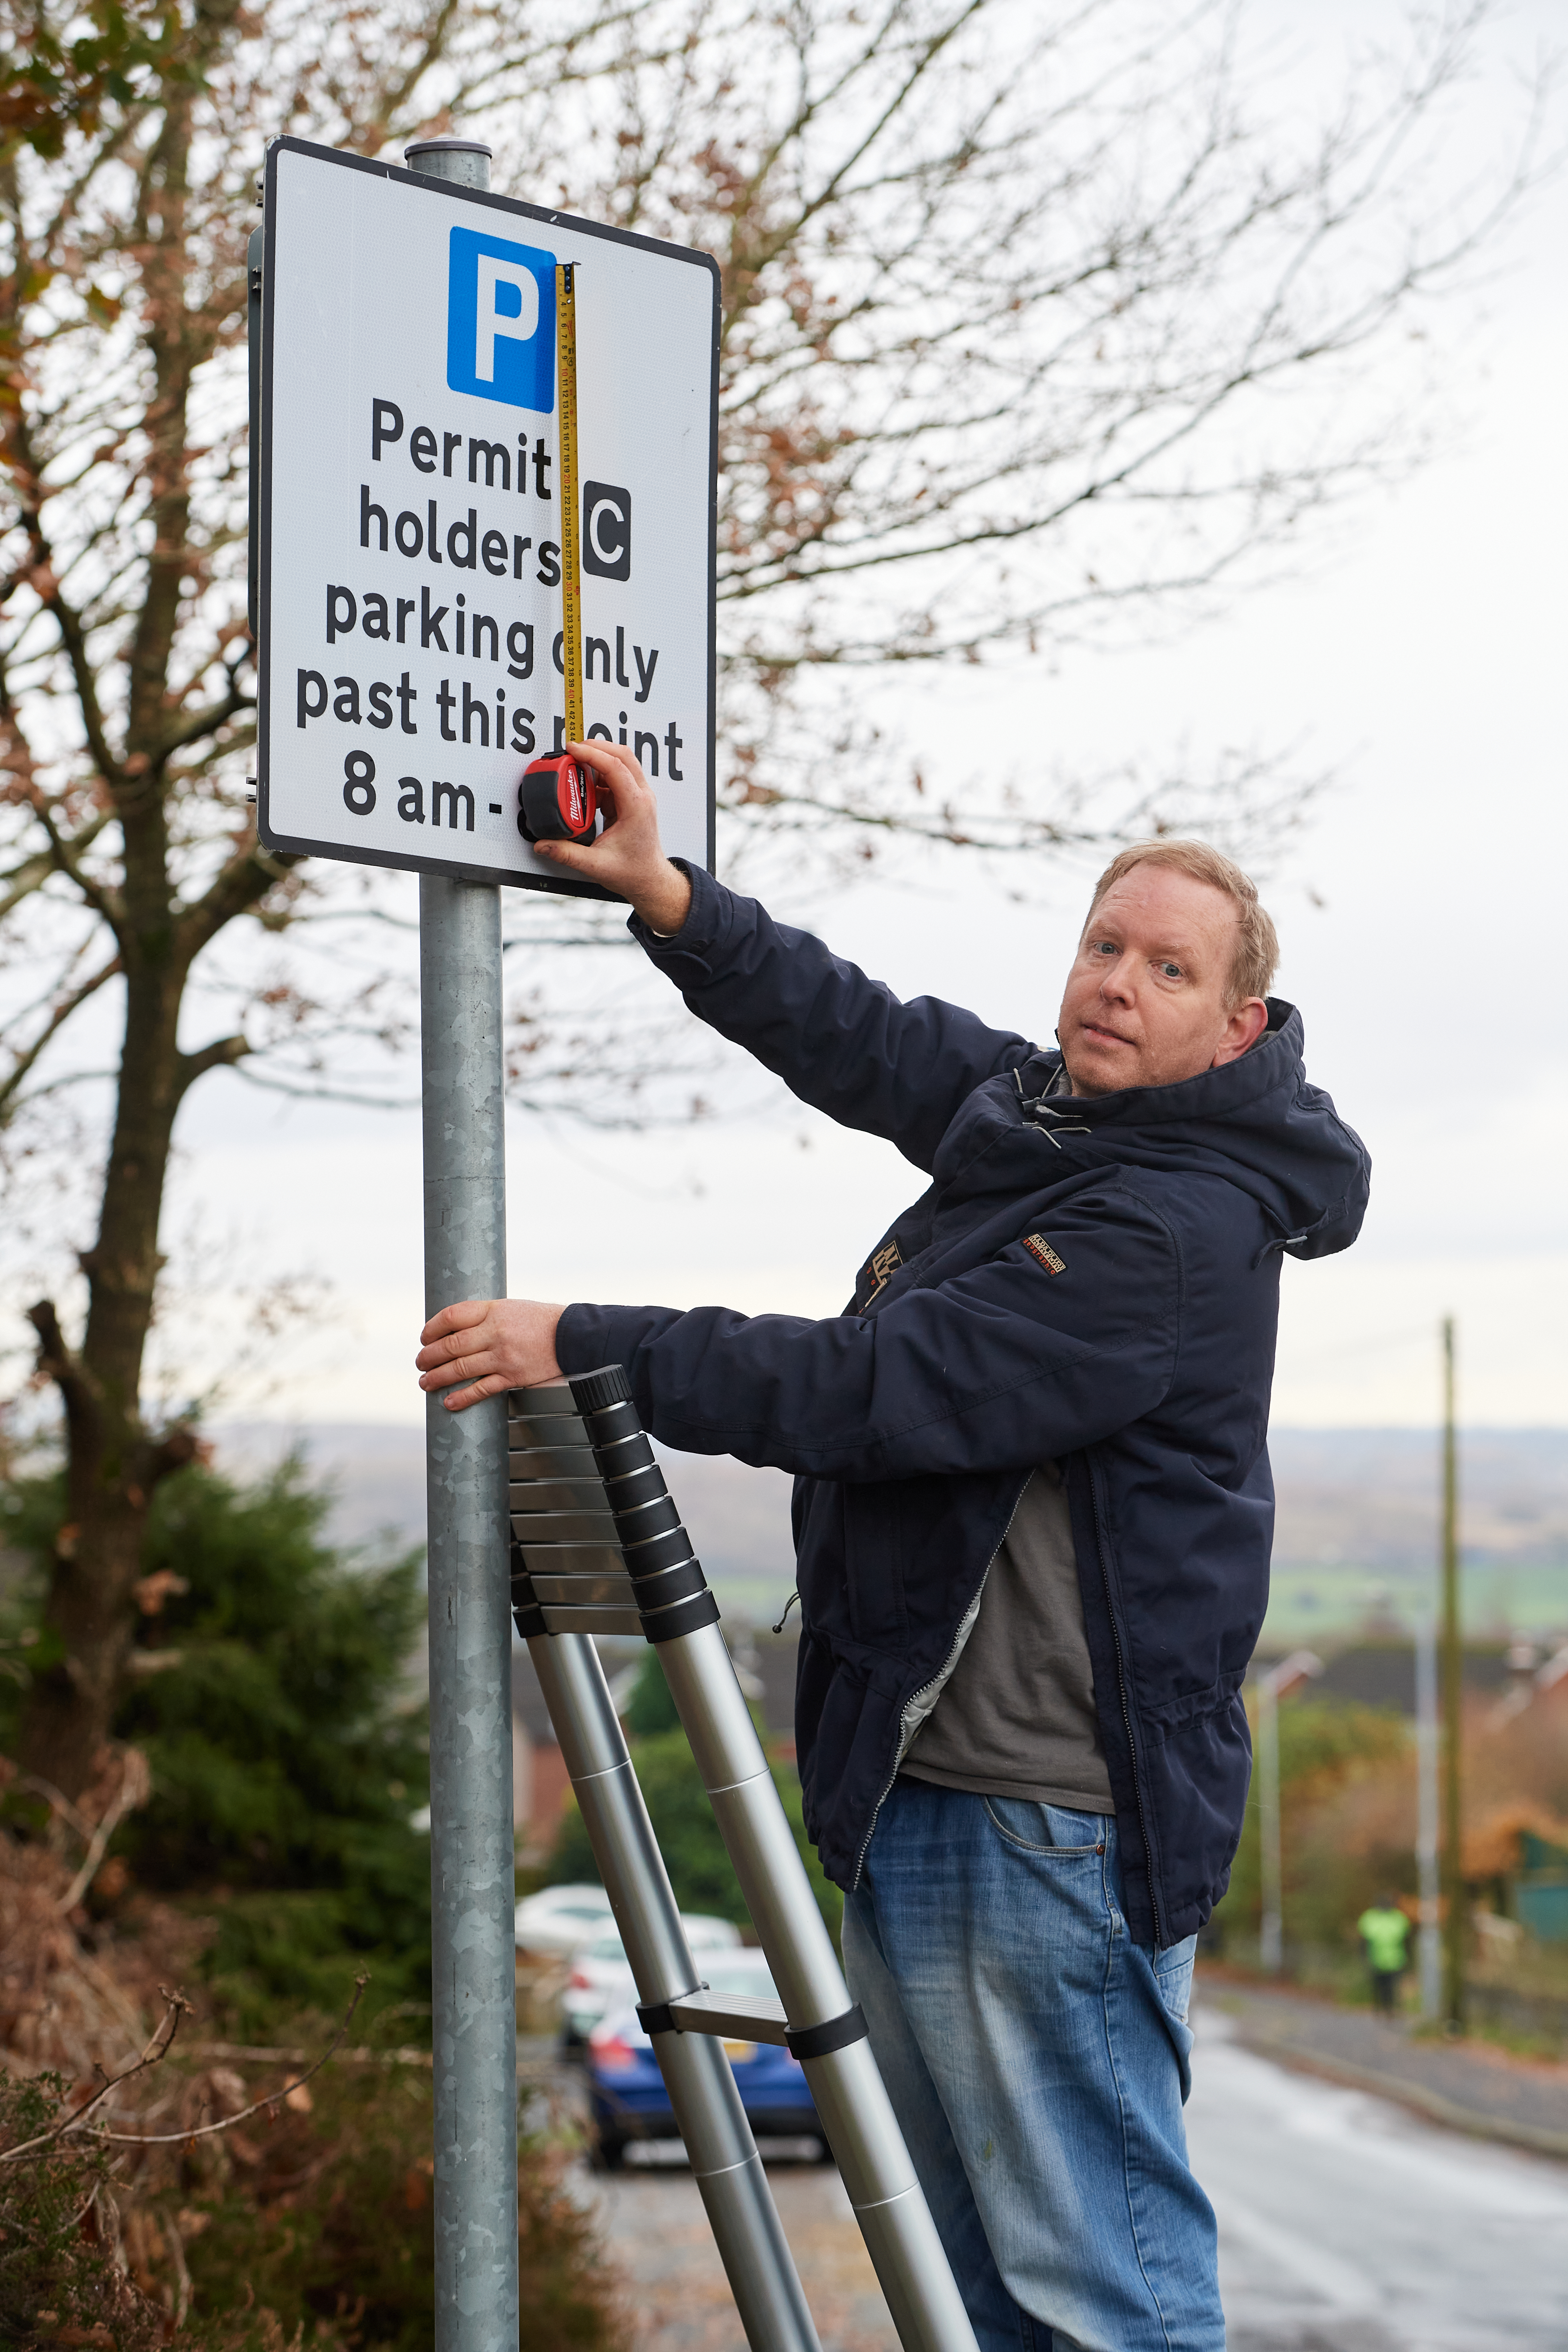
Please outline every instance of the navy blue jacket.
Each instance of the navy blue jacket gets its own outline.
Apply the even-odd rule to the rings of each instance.
[[[1302,1072],[1300,1015],[1272,999],[1268,1028],[1244,1057],[1181,1083],[1087,1099],[1047,1094],[1061,1057],[931,998],[901,1003],[886,988],[698,871],[688,923],[668,941],[632,927],[696,1013],[840,1123],[886,1137],[932,1181],[868,1256],[846,1311],[830,1319],[574,1304],[561,1319],[556,1349],[564,1371],[624,1363],[647,1424],[663,1443],[795,1472],[795,1524],[803,1616],[796,1736],[807,1825],[831,1877],[851,1887],[902,1753],[957,1655],[958,1633],[1037,1464],[1059,1460],[1067,1475],[1098,1714],[1117,1813],[1130,1927],[1137,1941],[1166,1948],[1198,1928],[1225,1890],[1243,1818],[1251,1753],[1240,1689],[1266,1607],[1274,1499],[1266,1446],[1281,1252],[1308,1259],[1342,1249],[1357,1235],[1368,1195],[1367,1151]]]

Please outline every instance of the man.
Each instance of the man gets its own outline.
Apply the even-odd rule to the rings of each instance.
[[[1357,1930],[1368,1964],[1374,2009],[1383,2014],[1394,2014],[1397,2009],[1400,1981],[1408,1965],[1409,1919],[1392,1894],[1384,1893],[1358,1918]]]
[[[646,1424],[667,1444],[793,1470],[801,1613],[796,1734],[807,1823],[827,1872],[846,1890],[845,1965],[984,2352],[1220,2352],[1213,2212],[1185,2163],[1186,2011],[1195,1933],[1226,1886],[1250,1770],[1241,1684],[1264,1614],[1273,1511],[1266,1439],[1281,1253],[1315,1258],[1353,1240],[1367,1199],[1367,1154],[1301,1071],[1300,1015],[1267,994],[1277,955],[1273,929],[1244,875],[1199,844],[1150,843],[1116,859],[1099,887],[1047,1051],[932,999],[903,1003],[821,945],[662,855],[652,792],[624,751],[582,745],[613,797],[616,821],[595,845],[550,852],[630,900],[634,933],[698,1013],[838,1121],[888,1137],[931,1181],[860,1268],[850,1307],[833,1319],[500,1300],[454,1304],[426,1326],[418,1367],[451,1406],[609,1361],[626,1365]]]

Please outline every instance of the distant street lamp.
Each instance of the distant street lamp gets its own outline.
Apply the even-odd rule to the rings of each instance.
[[[1258,1678],[1258,1750],[1262,1906],[1260,1940],[1260,1965],[1267,1973],[1279,1973],[1282,1966],[1282,1861],[1279,1790],[1279,1698],[1323,1671],[1322,1660],[1308,1650],[1295,1651]]]
[[[1444,1797],[1443,1842],[1440,1874],[1445,1908],[1443,1926],[1444,1956],[1442,2007],[1446,2022],[1457,2032],[1465,2028],[1466,1901],[1463,1871],[1462,1770],[1462,1611],[1459,1576],[1455,1318],[1447,1316],[1441,1324],[1444,1414],[1442,1454],[1442,1625],[1440,1675]]]
[[[1439,1842],[1440,1822],[1439,1773],[1440,1747],[1437,1696],[1437,1631],[1435,1612],[1424,1609],[1416,1631],[1417,1862],[1419,1898],[1418,1961],[1422,2017],[1435,2021],[1441,2010],[1443,1962],[1439,1900]]]

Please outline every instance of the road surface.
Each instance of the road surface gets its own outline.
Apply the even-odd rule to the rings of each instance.
[[[1188,2121],[1194,2163],[1220,2216],[1222,2284],[1232,2352],[1563,2352],[1568,2346],[1568,2166],[1450,2133],[1379,2098],[1287,2071],[1236,2044],[1227,2020],[1211,2009],[1196,2015],[1199,2042]],[[583,2182],[626,2280],[637,2352],[746,2352],[697,2195],[682,2164],[661,2163]],[[897,2344],[836,2172],[799,2163],[775,2166],[770,2175],[826,2352],[897,2352]]]
[[[1378,2098],[1287,2071],[1234,2043],[1226,2019],[1209,2009],[1196,2017],[1200,2039],[1187,2125],[1193,2162],[1220,2217],[1223,2290],[1232,2352],[1562,2352],[1568,2344],[1568,2167],[1448,2132]]]

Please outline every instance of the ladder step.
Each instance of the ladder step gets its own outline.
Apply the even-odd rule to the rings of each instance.
[[[585,1424],[575,1417],[548,1418],[513,1414],[509,1419],[509,1445],[513,1449],[561,1448],[587,1449],[591,1442]]]
[[[626,1573],[626,1564],[620,1549],[613,1542],[533,1543],[530,1538],[528,1515],[521,1515],[513,1520],[513,1533],[530,1573],[536,1568],[546,1573],[603,1575]]]
[[[531,1567],[528,1576],[535,1599],[542,1604],[572,1603],[582,1605],[614,1605],[636,1609],[639,1603],[630,1580],[625,1573],[598,1575],[560,1574]]]
[[[590,1482],[603,1490],[594,1453],[587,1446],[547,1445],[527,1448],[513,1448],[509,1451],[509,1476],[515,1481],[552,1478],[568,1478]]]
[[[509,1414],[515,1416],[520,1413],[535,1416],[577,1416],[577,1410],[568,1381],[561,1381],[531,1388],[515,1390],[508,1393]]]
[[[705,1990],[689,1993],[668,2002],[671,2017],[680,2031],[714,2035],[725,2039],[742,2039],[784,2047],[787,2021],[783,2003],[775,1996],[726,1995]]]
[[[604,1486],[595,1478],[528,1476],[516,1478],[510,1490],[511,1509],[531,1512],[588,1510],[603,1514],[609,1508]]]
[[[519,1539],[533,1547],[541,1544],[578,1543],[607,1544],[619,1549],[619,1541],[615,1517],[605,1509],[547,1511],[531,1508],[531,1504],[518,1505],[519,1489],[512,1488],[513,1527]]]
[[[644,1629],[641,1614],[635,1607],[548,1604],[541,1608],[546,1632],[551,1634],[570,1634],[643,1636]]]

